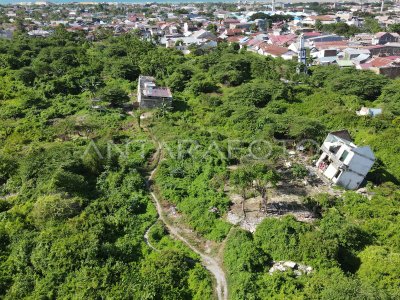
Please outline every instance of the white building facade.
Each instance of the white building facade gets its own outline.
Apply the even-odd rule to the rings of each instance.
[[[321,147],[322,153],[316,164],[320,172],[333,183],[350,190],[358,189],[363,182],[367,174],[372,167],[375,161],[375,157],[370,147],[366,146],[360,147],[354,144],[348,132],[346,131],[337,131],[329,134]]]
[[[153,77],[140,75],[138,80],[137,97],[137,101],[141,108],[155,108],[164,106],[171,107],[172,101],[172,95],[170,89],[165,87],[158,87],[155,82],[155,78]]]

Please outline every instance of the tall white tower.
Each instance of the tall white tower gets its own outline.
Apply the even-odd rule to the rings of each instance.
[[[384,0],[381,1],[381,6],[380,13],[383,13],[384,7]]]
[[[302,33],[299,37],[298,42],[298,65],[297,72],[299,73],[303,72],[306,73],[307,71],[307,67],[306,50],[304,46],[304,36]]]

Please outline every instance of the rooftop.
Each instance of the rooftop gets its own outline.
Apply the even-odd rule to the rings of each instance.
[[[279,56],[284,54],[291,50],[285,47],[281,47],[276,45],[272,45],[264,43],[260,46],[260,47],[263,51],[273,55]]]
[[[159,98],[172,98],[172,94],[169,88],[165,87],[160,87],[156,86],[155,82],[155,78],[150,76],[141,76],[143,75],[139,76],[139,83],[141,91],[144,96]]]

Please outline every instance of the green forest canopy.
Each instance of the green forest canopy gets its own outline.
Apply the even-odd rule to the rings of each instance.
[[[152,75],[173,90],[175,100],[172,112],[157,115],[152,124],[152,131],[157,138],[165,140],[176,151],[176,139],[197,140],[204,151],[175,160],[168,158],[163,161],[155,180],[161,196],[176,205],[190,227],[209,239],[221,242],[231,230],[223,255],[232,299],[302,298],[307,299],[399,299],[400,251],[399,221],[400,139],[400,82],[367,72],[333,67],[312,67],[310,76],[296,75],[294,63],[239,51],[224,43],[212,52],[197,51],[185,57],[178,51],[157,47],[128,34],[91,43],[80,36],[59,29],[52,37],[34,40],[23,35],[0,41],[0,296],[5,299],[40,298],[209,299],[213,297],[211,277],[199,263],[199,258],[181,244],[169,238],[161,224],[155,227],[150,235],[161,251],[152,251],[143,240],[144,231],[158,218],[145,187],[145,172],[154,149],[148,134],[139,130],[136,117],[126,114],[126,104],[135,88],[138,74]],[[300,223],[291,217],[264,220],[253,235],[233,227],[222,218],[231,204],[222,187],[229,176],[227,165],[239,163],[241,152],[230,158],[222,157],[216,150],[203,157],[210,142],[217,141],[221,151],[227,153],[227,140],[240,139],[245,145],[256,139],[264,139],[273,143],[272,161],[284,155],[278,140],[287,139],[311,139],[321,142],[328,131],[347,128],[359,144],[370,145],[377,157],[377,163],[368,178],[368,187],[375,194],[370,199],[353,192],[346,192],[343,197],[331,199],[325,194],[307,200],[310,206],[320,208],[321,218],[313,224]],[[289,272],[268,275],[271,260],[292,260],[314,266],[313,274],[298,277]],[[117,150],[106,153],[110,143],[122,146],[130,140],[147,140],[144,149],[134,143],[124,157]],[[384,113],[376,118],[360,117],[354,113],[362,106],[381,107]],[[93,98],[101,98],[102,110],[93,109]],[[101,156],[91,146],[93,140]]]

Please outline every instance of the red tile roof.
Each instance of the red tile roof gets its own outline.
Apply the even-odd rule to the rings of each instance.
[[[269,35],[270,42],[275,45],[284,46],[285,44],[289,44],[297,40],[297,35],[293,34],[289,34],[287,35],[278,35],[280,36],[273,35]]]
[[[315,42],[314,45],[317,49],[322,50],[322,49],[337,48],[337,49],[346,48],[348,47],[348,41],[331,41],[329,42]]]
[[[312,20],[329,21],[334,20],[336,17],[333,15],[320,15],[316,16],[310,16],[308,17]]]
[[[236,19],[226,19],[222,21],[225,23],[233,24],[240,23],[240,21]]]
[[[262,43],[260,46],[260,47],[263,51],[269,54],[276,56],[280,56],[288,52],[289,50],[289,49],[285,47],[281,47],[276,45],[266,44],[268,43]]]
[[[248,43],[245,43],[249,46],[257,46],[263,43],[265,41],[254,39],[252,39],[246,42]]]
[[[309,37],[315,37],[323,35],[319,32],[306,32],[304,34],[303,32],[303,36],[306,38]]]
[[[400,58],[400,56],[391,56],[389,57],[376,57],[369,61],[368,64],[370,64],[371,67],[382,67],[392,63],[395,60]]]
[[[240,34],[244,33],[244,30],[240,29],[227,29],[226,34],[228,36],[240,35]]]
[[[237,42],[239,41],[243,38],[245,37],[243,36],[231,36],[227,38],[227,41],[230,42]]]

